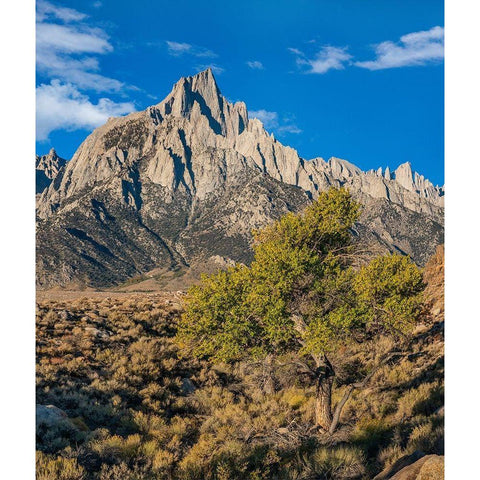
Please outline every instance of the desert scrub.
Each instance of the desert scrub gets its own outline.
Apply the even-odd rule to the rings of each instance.
[[[362,451],[358,448],[343,446],[338,446],[334,447],[321,447],[317,449],[311,454],[302,458],[300,464],[299,478],[325,478],[338,480],[342,480],[359,478],[365,473],[365,469],[364,465],[365,459]]]
[[[351,438],[354,443],[360,446],[367,456],[372,457],[376,455],[380,448],[386,446],[393,437],[393,426],[387,422],[387,421],[375,418],[366,418],[359,421],[354,430]]]
[[[434,383],[425,383],[409,390],[398,399],[398,406],[396,414],[396,418],[399,420],[411,417],[418,414],[430,414],[432,413],[443,404],[443,387],[440,383],[436,382]]]
[[[390,467],[399,459],[407,454],[406,450],[396,444],[392,444],[384,448],[378,453],[377,458],[379,463],[385,468]]]
[[[440,452],[443,453],[444,431],[443,418],[435,417],[431,417],[425,420],[421,423],[415,426],[409,436],[408,440],[407,449],[412,452],[416,450],[420,450],[427,454]]]
[[[332,437],[324,437],[312,426],[314,415],[314,392],[307,377],[296,368],[295,359],[286,355],[271,367],[276,387],[268,395],[261,384],[266,371],[262,362],[213,365],[185,354],[174,340],[179,316],[178,298],[159,295],[136,295],[129,298],[110,298],[40,303],[37,313],[37,404],[57,406],[68,415],[64,425],[37,431],[37,472],[40,479],[130,480],[245,479],[252,480],[316,478],[335,479],[372,478],[387,464],[416,448],[423,448],[429,453],[442,453],[443,419],[433,411],[442,403],[443,387],[440,381],[427,379],[442,347],[426,338],[415,343],[413,352],[427,352],[411,360],[403,359],[380,370],[372,379],[370,390],[354,393],[343,412],[341,429]],[[337,352],[346,367],[340,371],[334,404],[342,397],[349,380],[363,375],[374,364],[376,355],[395,347],[379,337]],[[400,366],[401,375],[389,378],[390,372]]]
[[[60,456],[56,457],[52,455],[47,455],[40,451],[36,451],[36,480],[86,480],[87,477],[84,468],[78,464],[77,459],[73,458],[65,458]]]

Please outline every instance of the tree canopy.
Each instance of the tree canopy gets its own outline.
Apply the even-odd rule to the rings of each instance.
[[[317,200],[299,214],[289,213],[270,225],[254,233],[254,258],[250,266],[238,265],[203,278],[201,284],[190,289],[185,300],[185,311],[179,328],[179,339],[192,347],[194,355],[210,358],[214,361],[233,362],[247,357],[258,358],[290,352],[313,360],[320,393],[328,400],[326,405],[321,406],[328,418],[321,423],[328,427],[331,417],[329,400],[334,372],[327,355],[339,346],[380,332],[396,336],[404,335],[410,331],[420,312],[422,285],[421,273],[410,258],[394,254],[379,257],[356,269],[356,248],[352,240],[352,228],[360,215],[360,205],[354,201],[347,190],[333,188],[320,194]]]

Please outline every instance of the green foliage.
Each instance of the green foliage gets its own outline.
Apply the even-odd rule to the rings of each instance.
[[[204,276],[202,286],[194,286],[190,289],[183,321],[180,326],[180,330],[183,340],[191,341],[200,336],[200,341],[195,343],[194,352],[197,356],[205,356],[228,360],[238,358],[242,355],[245,348],[249,347],[253,350],[257,343],[257,339],[261,337],[260,326],[248,316],[245,306],[250,280],[250,270],[242,266],[236,266],[220,272],[216,275]]]
[[[395,335],[408,333],[414,325],[419,315],[422,302],[422,292],[424,287],[421,272],[409,258],[395,254],[377,258],[361,269],[354,279],[354,289],[357,296],[359,306],[358,313],[362,317],[362,321],[370,328],[383,330]]]
[[[234,361],[246,355],[259,356],[274,352],[285,352],[299,347],[298,339],[307,344],[305,351],[326,350],[332,347],[334,338],[340,336],[355,319],[345,311],[343,315],[338,309],[345,309],[341,294],[348,294],[352,274],[345,259],[352,250],[350,243],[350,230],[359,215],[359,205],[353,201],[346,190],[333,189],[320,194],[318,199],[301,214],[288,214],[264,229],[254,232],[254,259],[250,268],[243,266],[235,267],[204,278],[201,286],[192,287],[185,301],[185,313],[181,322],[179,338],[193,345],[195,355],[210,357],[218,361]],[[293,319],[293,314],[301,314],[308,328],[300,328]]]
[[[280,354],[291,351],[304,355],[320,356],[368,333],[382,331],[394,334],[404,334],[411,330],[420,312],[422,284],[421,273],[409,258],[396,255],[378,257],[356,272],[351,266],[355,253],[350,231],[359,214],[359,206],[344,189],[331,189],[320,194],[318,199],[301,214],[290,213],[263,229],[254,233],[254,259],[250,267],[238,266],[203,278],[202,285],[191,288],[185,301],[185,311],[180,326],[179,339],[192,347],[194,355],[211,358],[215,361],[235,361],[248,356],[257,357],[272,353]]]

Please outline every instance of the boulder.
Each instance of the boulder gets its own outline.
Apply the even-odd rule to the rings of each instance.
[[[425,455],[420,451],[416,451],[412,454],[401,458],[390,467],[379,474],[372,480],[442,480],[444,477],[444,457],[437,455]]]
[[[57,407],[53,405],[44,405],[36,404],[36,422],[37,426],[40,424],[44,424],[48,426],[56,424],[63,421],[68,420],[68,415],[64,411]]]
[[[394,475],[390,480],[442,480],[444,477],[444,457],[436,455],[427,455],[418,460],[414,463],[404,468]]]
[[[182,393],[184,393],[186,395],[193,393],[196,389],[192,381],[188,378],[182,378],[182,383],[181,387]]]
[[[398,472],[402,470],[403,468],[412,464],[420,459],[426,455],[422,452],[416,449],[412,454],[404,456],[400,458],[391,466],[385,469],[379,474],[375,476],[373,480],[387,480],[391,478]]]

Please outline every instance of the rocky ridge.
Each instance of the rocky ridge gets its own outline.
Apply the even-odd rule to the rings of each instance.
[[[197,264],[219,256],[232,260],[249,262],[250,256],[250,232],[289,211],[297,211],[330,186],[346,186],[365,206],[356,234],[387,250],[408,253],[421,265],[442,240],[444,191],[413,171],[408,162],[392,172],[388,169],[364,172],[354,165],[338,158],[305,160],[292,148],[283,145],[266,131],[259,119],[249,118],[244,102],[229,103],[221,93],[212,73],[209,69],[194,76],[181,79],[162,102],[143,111],[110,120],[90,134],[64,168],[58,168],[55,178],[42,192],[38,200],[37,276],[40,287],[77,281],[97,286],[110,285],[158,267],[173,268]]]

